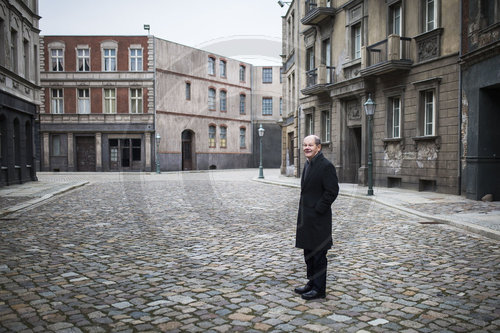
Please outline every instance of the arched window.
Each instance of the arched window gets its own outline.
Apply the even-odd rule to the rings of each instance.
[[[245,114],[246,112],[246,95],[242,93],[241,95],[240,93],[240,104],[239,106],[240,114]]]
[[[216,146],[216,140],[215,142],[216,134],[216,126],[214,125],[209,125],[209,147],[211,148],[215,148]]]
[[[216,110],[216,90],[213,88],[209,88],[208,91],[208,109],[211,110]]]
[[[227,127],[223,125],[223,126],[220,127],[220,147],[222,148],[226,148],[227,146]]]
[[[227,111],[227,92],[225,90],[221,90],[220,93],[220,111],[225,112]]]
[[[246,129],[245,127],[241,127],[240,130],[240,148],[246,148]]]

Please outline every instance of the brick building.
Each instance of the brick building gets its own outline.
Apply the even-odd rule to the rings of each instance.
[[[154,165],[154,66],[152,37],[144,36],[44,36],[40,38],[41,55],[41,83],[43,87],[40,115],[41,159],[41,171],[150,171]]]

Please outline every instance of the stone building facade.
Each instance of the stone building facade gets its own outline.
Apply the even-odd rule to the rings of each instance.
[[[233,59],[158,38],[156,38],[156,130],[160,137],[158,155],[161,170],[173,171],[180,170],[199,170],[255,167],[256,163],[257,128],[261,122],[266,129],[264,156],[266,167],[279,167],[280,159],[275,157],[280,148],[278,127],[281,86],[279,82],[279,66],[259,67]]]
[[[154,167],[154,73],[153,38],[146,36],[42,36],[40,40],[41,54],[40,60],[42,92],[40,114],[41,169],[45,171],[151,171]]]
[[[36,157],[37,153],[35,144],[36,130],[36,117],[39,106],[40,90],[38,63],[39,37],[39,29],[38,0],[27,1],[15,0],[0,0],[0,186],[36,180]]]
[[[282,136],[284,144],[282,158],[285,163],[293,141],[294,175],[300,176],[300,144],[305,135],[316,134],[322,138],[324,154],[336,164],[340,182],[367,184],[368,150],[368,122],[363,107],[369,96],[377,104],[373,121],[373,171],[375,185],[435,191],[457,194],[460,190],[460,146],[459,137],[460,119],[458,110],[459,98],[459,72],[458,67],[460,34],[456,19],[460,13],[460,1],[422,0],[416,1],[394,0],[362,1],[294,0],[283,20],[283,48],[285,112],[287,121]],[[282,173],[292,173],[283,169]]]
[[[460,68],[461,100],[460,104],[462,123],[460,135],[462,144],[462,165],[463,175],[462,182],[463,190],[468,198],[478,200],[490,193],[495,201],[500,200],[500,132],[497,127],[500,122],[499,106],[500,102],[500,0],[482,1],[462,0],[462,43]]]

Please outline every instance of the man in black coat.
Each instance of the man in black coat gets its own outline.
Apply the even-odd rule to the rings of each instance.
[[[334,165],[324,157],[321,151],[321,139],[313,134],[303,139],[303,150],[307,160],[304,167],[301,180],[301,190],[296,233],[296,247],[304,250],[304,256],[307,268],[308,283],[304,286],[295,288],[295,292],[302,295],[302,298],[308,300],[326,297],[327,251],[332,247],[332,217],[331,206],[339,193],[338,179]]]

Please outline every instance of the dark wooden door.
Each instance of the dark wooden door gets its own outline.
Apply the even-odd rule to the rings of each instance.
[[[182,169],[185,170],[193,170],[193,155],[192,132],[188,130],[184,130],[182,134]]]
[[[76,146],[77,168],[78,171],[96,171],[96,155],[95,138],[88,136],[83,136],[81,137],[76,137]]]

